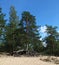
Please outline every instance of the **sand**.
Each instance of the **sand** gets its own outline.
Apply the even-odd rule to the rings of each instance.
[[[40,60],[40,57],[11,57],[11,56],[6,56],[6,57],[4,57],[2,56],[2,57],[0,57],[0,65],[57,65],[57,64],[55,64],[50,62],[45,62]],[[59,64],[58,65],[59,65]]]

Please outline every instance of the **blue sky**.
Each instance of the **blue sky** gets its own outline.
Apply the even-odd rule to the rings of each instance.
[[[3,12],[7,14],[6,17],[8,18],[9,13],[8,15],[9,11],[9,9],[11,5],[14,5],[16,9],[18,15],[20,16],[23,11],[28,11],[35,16],[36,16],[36,21],[38,25],[40,25],[44,26],[46,24],[50,25],[57,26],[59,27],[59,0],[0,0],[0,6],[2,7],[3,11]]]

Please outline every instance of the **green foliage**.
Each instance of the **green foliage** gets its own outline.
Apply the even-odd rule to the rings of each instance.
[[[23,49],[29,52],[32,51],[30,52],[34,51],[40,53],[42,52],[43,53],[55,55],[59,55],[58,51],[59,53],[59,33],[57,31],[57,27],[50,26],[46,25],[47,29],[46,28],[47,35],[44,39],[45,43],[46,41],[47,46],[45,48],[42,44],[43,42],[42,41],[44,40],[40,40],[41,37],[39,31],[38,30],[39,26],[36,25],[36,20],[35,16],[33,16],[30,12],[26,11],[23,12],[21,16],[21,18],[19,21],[19,16],[18,18],[17,13],[14,6],[11,6],[10,9],[9,16],[9,20],[7,24],[7,21],[5,19],[5,14],[2,13],[2,8],[0,8],[0,51],[3,52],[1,51],[5,52],[9,52],[10,54],[14,53],[12,52],[19,49]]]
[[[10,12],[9,15],[11,15],[9,16],[9,23],[6,25],[6,36],[5,39],[6,39],[6,45],[7,47],[6,48],[9,48],[7,49],[10,53],[14,51],[16,46],[16,40],[15,40],[15,31],[17,29],[17,25],[19,21],[18,16],[17,16],[15,8],[12,6],[10,7]],[[9,49],[9,50],[8,49]]]
[[[39,44],[39,41],[41,41],[39,40],[40,39],[39,33],[38,33],[38,30],[37,30],[38,29],[38,26],[36,26],[36,21],[35,20],[37,20],[35,19],[35,16],[31,15],[30,12],[25,11],[22,13],[22,19],[21,19],[21,22],[23,27],[23,30],[24,30],[25,34],[24,34],[25,39],[23,41],[25,41],[25,45],[26,45],[26,50],[29,51],[29,48],[31,44],[33,46],[34,43],[38,43]],[[25,40],[26,40],[26,41]],[[34,49],[33,50],[34,50]]]
[[[5,35],[4,36],[5,33],[5,25],[6,21],[5,18],[5,14],[2,13],[2,8],[0,8],[0,42],[1,44],[3,40],[4,42],[5,37],[4,39]]]
[[[47,26],[47,30],[46,31],[47,33],[47,37],[45,37],[45,41],[47,44],[47,48],[46,46],[47,52],[48,54],[57,55],[56,52],[57,52],[56,49],[59,50],[57,46],[59,44],[57,43],[58,41],[59,36],[57,31],[56,28],[58,27]]]

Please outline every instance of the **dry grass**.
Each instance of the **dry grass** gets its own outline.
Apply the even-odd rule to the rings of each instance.
[[[54,63],[59,65],[59,57],[51,56],[42,56],[41,55],[40,60],[47,62],[49,62]]]

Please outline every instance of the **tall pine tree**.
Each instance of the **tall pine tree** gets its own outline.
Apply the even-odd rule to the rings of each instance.
[[[22,23],[22,26],[25,33],[24,36],[24,40],[22,41],[25,41],[26,50],[29,52],[31,46],[31,50],[34,50],[34,46],[35,44],[39,44],[40,40],[39,41],[40,37],[39,34],[37,28],[38,30],[38,26],[36,25],[36,21],[35,16],[31,15],[30,12],[24,11],[22,14],[22,18],[20,23]]]
[[[2,8],[0,8],[0,40],[1,42],[5,40],[4,39],[5,35],[4,36],[5,28],[6,21],[5,18],[5,14],[2,13]]]
[[[19,21],[16,10],[15,10],[14,6],[12,6],[10,7],[9,18],[9,22],[6,27],[6,40],[7,44],[6,47],[7,45],[6,49],[8,46],[8,51],[11,53],[13,53],[14,49],[15,51],[16,46],[15,33],[15,31],[18,27],[18,23]]]

